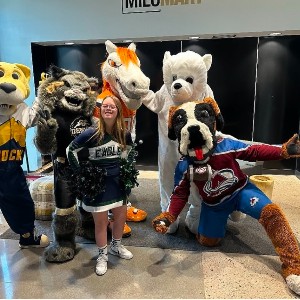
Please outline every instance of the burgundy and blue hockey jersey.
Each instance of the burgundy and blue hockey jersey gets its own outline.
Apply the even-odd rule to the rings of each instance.
[[[281,145],[278,146],[265,144],[254,144],[250,145],[238,140],[234,140],[225,138],[218,141],[215,151],[207,162],[202,165],[196,162],[193,162],[190,158],[186,157],[181,158],[176,166],[174,178],[174,187],[169,208],[169,212],[173,215],[177,217],[185,205],[188,200],[190,187],[190,177],[193,181],[199,190],[199,195],[206,204],[211,205],[216,205],[222,202],[241,189],[248,183],[248,177],[241,169],[236,159],[249,161],[272,160],[282,159],[281,152]],[[203,173],[207,177],[206,179],[203,179]]]

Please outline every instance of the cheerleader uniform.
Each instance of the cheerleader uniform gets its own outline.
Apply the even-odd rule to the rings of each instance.
[[[84,148],[88,149],[90,162],[104,169],[106,173],[104,180],[104,191],[99,192],[95,197],[83,196],[81,205],[84,210],[88,212],[100,212],[109,210],[123,205],[127,205],[128,197],[128,192],[124,188],[123,183],[120,177],[120,166],[121,158],[126,157],[128,152],[132,146],[132,140],[129,132],[126,133],[126,150],[122,152],[121,145],[117,142],[116,142],[110,134],[106,133],[100,143],[97,134],[97,129],[91,127],[75,138],[67,148],[66,153],[71,167],[75,172],[81,167],[78,158],[77,153]]]

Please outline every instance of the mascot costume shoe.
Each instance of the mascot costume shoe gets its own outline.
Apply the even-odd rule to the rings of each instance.
[[[27,66],[20,64],[13,64],[4,62],[0,62],[0,208],[8,224],[13,231],[20,235],[20,239],[19,243],[21,248],[36,247],[45,247],[49,245],[48,237],[44,235],[38,235],[34,225],[35,217],[34,203],[31,197],[22,167],[23,158],[26,145],[26,130],[30,127],[34,126],[38,118],[39,105],[37,99],[33,104],[32,109],[23,102],[30,94],[29,80],[30,82],[30,70]]]
[[[192,51],[187,51],[179,53],[175,55],[171,55],[169,51],[166,50],[163,61],[163,78],[164,84],[158,92],[150,91],[147,96],[142,99],[144,105],[149,109],[158,115],[158,134],[159,138],[158,157],[160,196],[161,209],[163,212],[167,210],[174,185],[173,176],[176,165],[180,156],[177,150],[177,142],[173,141],[168,138],[168,117],[170,107],[178,105],[195,100],[201,100],[207,97],[213,97],[213,93],[207,82],[207,75],[212,63],[212,57],[209,53],[202,56]],[[189,200],[190,206],[189,210],[186,216],[185,222],[190,231],[196,234],[199,221],[200,207],[196,188],[192,187]],[[178,229],[179,217],[173,225],[169,228],[168,233],[173,233]],[[239,221],[239,214],[235,220]]]
[[[39,86],[38,91],[38,96],[42,110],[41,116],[37,125],[37,130],[35,138],[35,143],[39,151],[43,154],[51,154],[53,162],[54,174],[54,192],[56,208],[53,218],[52,225],[54,236],[54,242],[49,245],[45,250],[45,259],[50,262],[63,262],[74,258],[76,248],[75,239],[76,228],[78,223],[78,214],[76,210],[76,196],[74,192],[68,184],[69,179],[67,170],[69,165],[66,156],[66,148],[75,137],[92,125],[92,115],[95,107],[96,99],[96,94],[93,90],[98,83],[97,79],[87,77],[84,73],[76,71],[71,71],[54,66],[50,66],[49,75]],[[79,158],[83,160],[87,158],[85,153],[79,153]]]
[[[191,183],[196,184],[199,195],[199,203],[202,198],[202,205],[197,237],[200,244],[209,247],[218,245],[225,234],[228,217],[234,210],[240,211],[258,220],[271,240],[282,263],[282,274],[289,288],[299,295],[300,291],[300,252],[298,243],[287,220],[279,206],[273,203],[263,192],[250,182],[248,176],[242,172],[236,159],[251,161],[262,160],[276,160],[300,157],[300,143],[298,134],[296,134],[288,141],[281,146],[277,146],[265,144],[258,144],[248,145],[241,141],[218,136],[216,130],[221,130],[223,125],[223,118],[215,101],[211,98],[207,98],[202,101],[189,102],[170,110],[169,128],[168,135],[170,139],[179,141],[178,150],[182,157],[177,164],[175,174],[175,186],[172,194],[168,211],[161,214],[153,220],[153,225],[157,232],[165,233],[170,225],[175,221],[188,200]]]
[[[145,76],[140,67],[140,62],[135,52],[137,48],[133,42],[127,47],[118,47],[110,41],[108,39],[105,43],[108,55],[107,59],[103,63],[101,69],[103,85],[102,92],[98,97],[97,104],[94,115],[96,119],[99,115],[99,110],[102,100],[109,95],[113,95],[117,97],[121,100],[125,122],[127,129],[131,134],[134,143],[136,136],[136,110],[142,105],[141,98],[146,95],[149,91],[150,82],[149,78]],[[133,207],[129,201],[127,209],[127,221],[139,222],[145,220],[147,216],[146,212],[140,209]],[[123,233],[123,237],[130,236],[131,230],[129,226],[125,224]],[[113,218],[111,215],[109,227],[113,226]]]

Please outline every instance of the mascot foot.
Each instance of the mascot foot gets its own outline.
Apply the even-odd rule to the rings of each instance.
[[[72,213],[65,215],[59,215],[55,213],[53,216],[52,225],[54,236],[54,242],[45,249],[44,254],[45,259],[49,262],[64,262],[73,259],[75,252],[76,247],[75,238],[75,231],[78,221],[78,217],[76,211],[73,211]]]
[[[241,221],[246,218],[246,214],[243,213],[239,211],[233,211],[229,216],[229,220],[231,220],[233,222],[237,222]]]
[[[37,232],[36,227],[32,233],[29,232],[20,236],[19,245],[20,248],[44,248],[48,246],[49,246],[50,242],[48,237],[47,236],[43,234],[39,235]]]
[[[95,227],[93,218],[92,213],[84,211],[80,206],[79,209],[79,216],[80,220],[79,225],[76,229],[76,235],[92,241],[95,241]]]
[[[65,247],[67,246],[62,247],[55,243],[50,245],[45,249],[44,256],[47,262],[63,262],[68,261],[74,258],[75,253],[75,249],[71,247]]]
[[[94,224],[90,227],[80,227],[76,228],[76,235],[92,241],[95,241],[95,233]]]
[[[180,220],[179,216],[175,221],[175,222],[172,223],[169,227],[166,233],[169,234],[173,234],[178,230],[179,224],[179,218]]]
[[[299,295],[300,295],[300,276],[298,275],[290,275],[286,277],[286,282],[289,288],[294,292]]]
[[[126,221],[128,222],[132,221],[133,222],[137,222],[144,221],[146,219],[147,215],[148,214],[144,211],[140,209],[136,208],[132,206],[128,206],[127,209]]]
[[[194,234],[198,234],[198,228],[199,218],[186,217],[185,222],[186,227],[190,232]]]
[[[131,236],[131,229],[127,224],[126,222],[124,225],[124,226],[122,238],[126,238]],[[111,233],[112,233],[113,227],[113,219],[109,219],[108,224],[108,228]]]

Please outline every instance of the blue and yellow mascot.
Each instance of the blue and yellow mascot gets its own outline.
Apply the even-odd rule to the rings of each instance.
[[[29,85],[30,77],[30,70],[26,65],[0,62],[0,208],[8,224],[13,231],[20,235],[20,239],[19,243],[21,248],[36,247],[45,247],[49,245],[48,237],[42,234],[40,236],[35,229],[35,214],[34,203],[30,194],[24,173],[21,167],[26,146],[26,132],[27,128],[34,126],[39,116],[38,111],[39,105],[36,100],[31,108],[26,105],[23,101],[30,95],[30,89]]]

